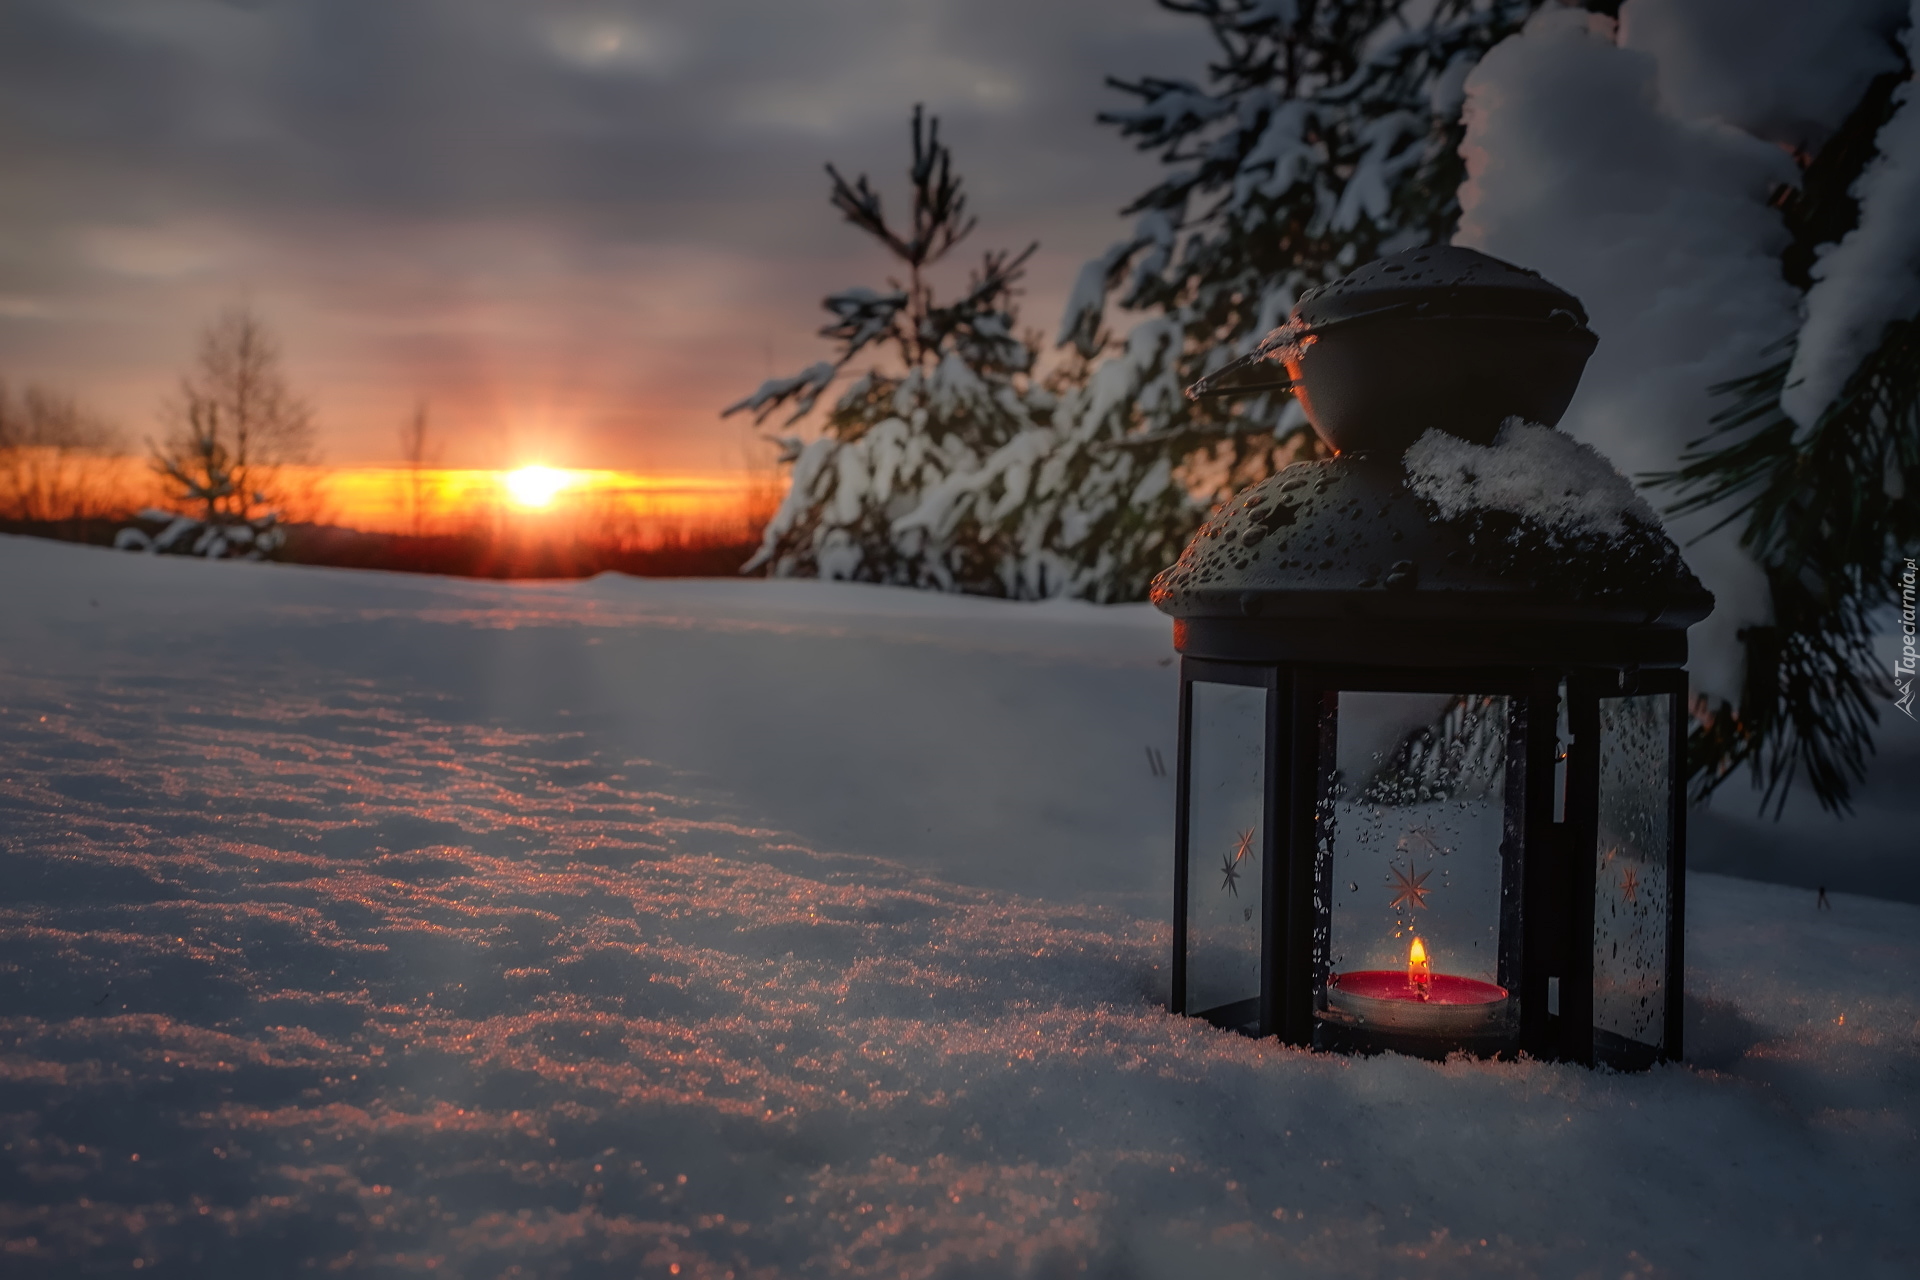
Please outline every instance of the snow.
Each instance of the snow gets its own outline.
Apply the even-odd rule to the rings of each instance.
[[[1779,269],[1787,232],[1768,200],[1778,184],[1794,181],[1798,172],[1783,149],[1719,119],[1686,117],[1663,98],[1662,62],[1650,51],[1617,43],[1615,23],[1599,15],[1557,8],[1539,12],[1521,33],[1493,49],[1467,78],[1464,213],[1455,242],[1535,270],[1580,298],[1601,341],[1559,429],[1601,451],[1629,478],[1674,469],[1689,443],[1706,435],[1719,405],[1706,389],[1763,367],[1765,349],[1798,328],[1798,296]],[[1711,533],[1720,513],[1708,512],[1670,522],[1692,569],[1718,600],[1714,614],[1690,631],[1694,688],[1713,699],[1738,703],[1745,665],[1739,630],[1772,619],[1766,578],[1739,544],[1738,522]],[[1732,41],[1691,54],[1737,61],[1753,54],[1754,42]],[[1757,68],[1740,63],[1726,69],[1727,82],[1749,83]],[[1621,24],[1633,32],[1635,0],[1628,0]],[[1677,39],[1650,40],[1666,58]]]
[[[1437,429],[1428,431],[1408,449],[1404,459],[1411,491],[1436,505],[1442,517],[1451,521],[1476,510],[1497,510],[1519,515],[1559,534],[1612,536],[1625,532],[1629,516],[1645,528],[1662,528],[1657,514],[1597,450],[1553,429],[1509,417],[1491,445],[1482,446]]]
[[[1233,197],[1236,203],[1246,204],[1257,194],[1271,199],[1281,199],[1293,185],[1314,169],[1319,155],[1315,142],[1309,140],[1308,133],[1315,120],[1314,104],[1296,100],[1282,100],[1248,105],[1269,106],[1269,119],[1259,138],[1247,152],[1234,179]]]
[[[755,392],[727,407],[722,415],[746,410],[757,413],[769,412],[786,396],[794,396],[796,409],[789,421],[796,420],[810,410],[837,372],[836,365],[823,361],[814,364],[796,375],[765,380]],[[829,301],[836,301],[848,295],[842,294]]]
[[[1887,323],[1920,314],[1920,110],[1910,79],[1896,91],[1897,109],[1874,139],[1879,153],[1851,190],[1859,204],[1859,225],[1821,255],[1813,267],[1814,283],[1805,298],[1805,317],[1780,405],[1797,424],[1810,430],[1862,360],[1879,346]],[[1910,60],[1920,53],[1920,32],[1910,24],[1903,36]],[[1914,16],[1920,19],[1920,0],[1915,0]]]
[[[1136,246],[1132,240],[1117,242],[1101,255],[1083,264],[1070,291],[1056,336],[1056,346],[1073,344],[1083,356],[1092,357],[1099,349],[1107,297],[1112,285],[1114,275]]]
[[[292,1274],[1001,1276],[1910,1275],[1920,1222],[1911,1171],[1920,1159],[1920,906],[1841,895],[1822,913],[1808,892],[1702,875],[1688,889],[1692,1063],[1628,1077],[1551,1064],[1322,1057],[1220,1032],[1162,1011],[1172,782],[1149,770],[1146,747],[1172,760],[1174,686],[1166,622],[1147,607],[1009,603],[823,581],[486,583],[147,556],[0,538],[0,843],[9,871],[0,913],[0,1228],[10,1277],[144,1269],[191,1277]]]
[[[1429,121],[1411,111],[1391,112],[1368,122],[1358,132],[1358,139],[1366,148],[1341,194],[1328,226],[1336,232],[1352,232],[1364,218],[1378,225],[1389,218],[1395,186],[1404,173],[1418,163],[1422,152],[1418,146],[1401,146],[1403,139],[1420,137],[1427,131]]]
[[[1811,152],[1845,120],[1871,78],[1901,66],[1892,39],[1907,19],[1907,0],[1821,0],[1818,5],[1782,0],[1629,0],[1620,7],[1619,44],[1653,56],[1661,100],[1668,113],[1682,119],[1722,121],[1760,138]]]

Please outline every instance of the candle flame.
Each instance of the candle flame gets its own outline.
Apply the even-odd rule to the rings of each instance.
[[[1408,966],[1408,980],[1420,999],[1427,1000],[1431,989],[1431,968],[1426,949],[1421,939],[1415,935],[1410,948]]]

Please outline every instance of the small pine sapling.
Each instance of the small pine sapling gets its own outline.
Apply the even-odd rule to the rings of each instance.
[[[280,367],[280,348],[262,321],[247,307],[229,309],[203,332],[194,369],[182,378],[178,398],[165,410],[175,429],[151,450],[151,464],[177,510],[150,509],[116,535],[115,545],[124,549],[212,557],[267,558],[279,549],[285,539],[277,508],[284,496],[284,467],[309,460],[312,440],[311,409],[290,388]]]
[[[906,522],[926,494],[979,467],[983,460],[1046,417],[1054,397],[1033,377],[1033,345],[1017,336],[1017,293],[1034,245],[1018,253],[989,250],[951,301],[940,300],[927,276],[976,226],[937,122],[916,106],[911,125],[910,205],[906,226],[895,227],[865,175],[851,182],[829,164],[830,202],[850,223],[880,242],[904,271],[881,291],[860,286],[831,295],[822,303],[833,319],[819,331],[837,345],[836,356],[788,377],[772,379],[722,413],[752,413],[757,423],[783,411],[789,427],[812,415],[823,394],[859,360],[865,362],[821,416],[819,436],[808,443],[795,434],[776,438],[792,471],[788,495],[764,531],[762,547],[745,568],[783,576],[817,576],[1006,595],[1000,564],[1009,552],[971,516],[936,532],[925,522]]]

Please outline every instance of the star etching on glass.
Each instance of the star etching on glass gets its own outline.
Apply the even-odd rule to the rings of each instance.
[[[1387,883],[1395,892],[1389,907],[1396,909],[1406,906],[1415,909],[1425,909],[1427,895],[1433,891],[1422,888],[1431,871],[1404,871],[1397,867],[1389,867],[1393,878]]]
[[[1625,870],[1619,885],[1622,895],[1627,902],[1637,903],[1637,895],[1639,884],[1636,869],[1630,865]]]
[[[1238,897],[1237,882],[1240,872],[1238,865],[1242,860],[1251,858],[1255,829],[1249,828],[1237,834],[1237,845],[1231,854],[1223,854],[1223,879],[1222,888],[1234,896]]]

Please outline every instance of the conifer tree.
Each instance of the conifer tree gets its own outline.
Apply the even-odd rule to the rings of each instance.
[[[119,531],[115,544],[125,549],[219,557],[235,554],[258,560],[278,550],[284,538],[277,509],[286,495],[284,468],[312,459],[312,409],[291,389],[282,370],[280,347],[262,320],[247,307],[229,308],[203,331],[194,367],[181,380],[178,395],[163,410],[173,429],[152,448],[151,465],[178,511],[151,510],[140,514],[145,524],[162,526],[157,532],[135,525]]]
[[[976,227],[949,150],[940,139],[938,120],[914,108],[909,207],[905,224],[891,222],[865,174],[851,183],[829,163],[830,203],[852,224],[881,243],[902,272],[882,289],[856,287],[829,296],[822,304],[833,318],[820,332],[839,346],[835,358],[767,383],[723,413],[751,412],[758,422],[784,410],[788,426],[807,418],[843,373],[851,377],[821,417],[819,437],[807,443],[795,435],[778,440],[792,469],[788,495],[764,532],[762,547],[746,568],[784,576],[820,576],[992,594],[1024,594],[1002,569],[1009,557],[1003,539],[968,505],[944,521],[903,522],[923,499],[1049,418],[1056,398],[1033,377],[1034,347],[1017,335],[1019,285],[1033,250],[986,252],[958,296],[942,301],[928,275]]]
[[[1812,155],[1801,155],[1802,181],[1777,199],[1792,236],[1782,258],[1783,275],[1806,294],[1801,329],[1781,340],[1765,368],[1716,388],[1727,403],[1675,472],[1648,478],[1680,493],[1675,511],[1718,509],[1742,526],[1742,541],[1767,573],[1775,619],[1742,632],[1747,669],[1739,703],[1697,706],[1689,753],[1697,796],[1704,796],[1744,768],[1777,814],[1796,779],[1804,779],[1824,807],[1843,812],[1864,773],[1888,683],[1872,645],[1876,614],[1897,601],[1899,572],[1920,547],[1920,512],[1908,496],[1920,489],[1920,232],[1912,167],[1920,160],[1920,109],[1910,63],[1917,33],[1907,28],[1907,66],[1873,80],[1842,127]]]
[[[1012,291],[1026,256],[989,255],[970,292],[946,312],[933,304],[920,272],[972,229],[945,149],[915,114],[912,231],[892,231],[865,179],[849,185],[832,169],[834,205],[909,268],[885,293],[858,288],[826,299],[840,356],[765,386],[728,410],[806,417],[832,381],[868,346],[891,346],[898,373],[870,367],[833,403],[817,441],[786,440],[792,487],[750,567],[775,573],[847,577],[1023,597],[1070,595],[1101,601],[1139,599],[1215,502],[1317,447],[1296,404],[1280,391],[1194,404],[1183,390],[1242,353],[1283,320],[1298,293],[1378,254],[1449,238],[1458,215],[1462,86],[1472,65],[1539,5],[1537,0],[1160,0],[1164,7],[1206,21],[1222,52],[1205,85],[1155,78],[1113,83],[1140,105],[1101,117],[1170,165],[1171,173],[1132,204],[1135,232],[1082,270],[1058,334],[1069,356],[1050,376],[1036,377],[1030,344],[1013,342]],[[1120,339],[1103,325],[1109,299],[1145,315]],[[953,316],[924,330],[922,317]]]
[[[1156,313],[1147,328],[1166,355],[1132,407],[1134,447],[1154,450],[1184,480],[1215,502],[1315,447],[1299,407],[1281,390],[1191,403],[1177,392],[1246,352],[1282,322],[1299,293],[1377,256],[1450,238],[1459,214],[1456,193],[1466,173],[1458,151],[1465,75],[1487,50],[1518,29],[1540,0],[1159,0],[1163,8],[1205,21],[1219,51],[1204,84],[1154,77],[1110,82],[1139,103],[1100,117],[1170,166],[1168,174],[1124,211],[1137,216],[1134,232],[1082,269],[1058,337],[1090,358],[1110,345],[1101,326],[1108,302]]]

